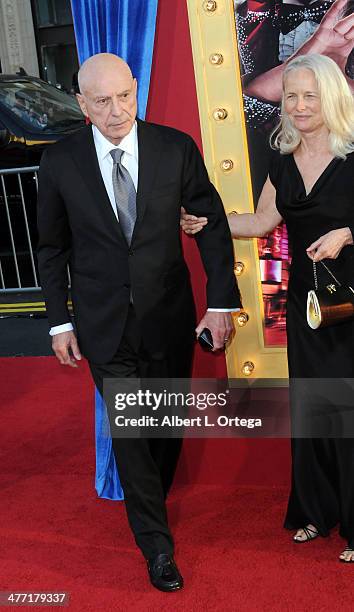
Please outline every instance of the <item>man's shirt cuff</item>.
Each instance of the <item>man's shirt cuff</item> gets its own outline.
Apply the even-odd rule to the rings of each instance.
[[[52,336],[56,335],[60,333],[66,332],[73,331],[73,325],[70,323],[66,323],[64,324],[63,324],[52,327],[51,328],[49,332],[50,335]]]
[[[212,312],[236,312],[240,311],[240,308],[238,307],[236,308],[223,309],[219,308],[208,308],[207,311]]]
[[[73,331],[73,325],[70,323],[66,323],[56,326],[52,327],[49,332],[50,335],[53,336],[64,332]],[[208,308],[207,310],[210,312],[235,312],[240,311],[240,308],[223,309],[215,308]]]

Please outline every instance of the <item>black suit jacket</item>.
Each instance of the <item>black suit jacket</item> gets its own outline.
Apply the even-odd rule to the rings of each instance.
[[[48,148],[42,157],[39,174],[38,218],[39,235],[38,257],[41,282],[46,302],[49,322],[52,327],[70,321],[67,305],[67,283],[66,264],[70,267],[72,300],[79,343],[83,354],[94,363],[106,363],[113,357],[122,336],[131,294],[136,312],[142,327],[145,347],[151,354],[160,355],[180,347],[194,334],[195,312],[188,270],[183,257],[179,224],[181,204],[190,214],[208,216],[208,224],[196,237],[208,279],[207,286],[207,307],[231,308],[240,306],[241,302],[233,270],[233,252],[231,236],[221,200],[210,181],[198,148],[189,136],[176,130],[138,120],[139,172],[137,198],[137,219],[130,248],[126,242],[111,206],[99,168],[91,126],[87,127]]]

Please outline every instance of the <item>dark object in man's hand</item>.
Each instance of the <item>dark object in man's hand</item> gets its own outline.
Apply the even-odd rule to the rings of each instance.
[[[212,351],[214,347],[213,342],[213,340],[211,332],[208,328],[204,328],[201,333],[198,337],[198,341],[200,345],[203,349],[208,351]]]

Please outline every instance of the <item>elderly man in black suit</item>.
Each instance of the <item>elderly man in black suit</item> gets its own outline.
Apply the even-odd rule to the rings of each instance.
[[[47,149],[43,155],[40,168],[38,210],[39,239],[38,256],[41,281],[46,302],[54,351],[61,364],[75,367],[82,354],[88,359],[94,382],[102,394],[104,377],[189,377],[195,336],[205,327],[211,330],[215,350],[221,349],[233,330],[231,312],[242,305],[233,270],[233,251],[230,233],[220,198],[210,181],[198,148],[189,136],[174,129],[137,120],[137,84],[126,62],[111,54],[99,54],[88,59],[80,68],[78,102],[92,124]],[[162,591],[174,591],[183,587],[183,580],[173,559],[173,541],[167,522],[165,498],[170,487],[180,451],[181,441],[177,439],[120,439],[113,437],[113,447],[125,496],[128,519],[137,543],[146,559],[151,583]],[[207,276],[207,311],[196,329],[195,311],[188,271],[183,257],[179,225],[181,205],[190,213],[208,218],[208,225],[196,236]],[[67,307],[67,263],[70,267],[72,300],[75,317],[76,335],[73,329]]]

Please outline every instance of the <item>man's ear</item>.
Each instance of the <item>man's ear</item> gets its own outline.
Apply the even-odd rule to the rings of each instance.
[[[82,94],[76,94],[76,98],[78,102],[82,112],[86,118],[87,117],[88,117],[87,105],[86,104],[84,97]]]

